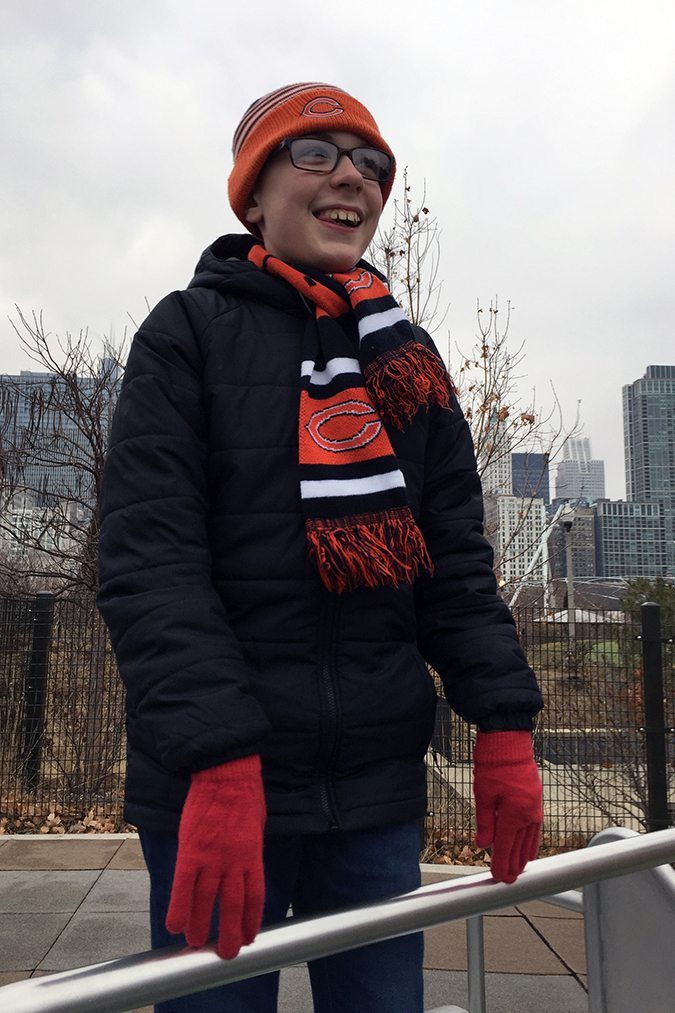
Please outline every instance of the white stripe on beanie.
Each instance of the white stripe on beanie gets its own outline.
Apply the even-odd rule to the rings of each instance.
[[[259,98],[247,109],[235,132],[233,140],[233,158],[236,159],[249,134],[266,115],[274,109],[296,95],[318,88],[324,88],[334,92],[342,92],[343,90],[329,84],[318,82],[305,82],[282,87]]]

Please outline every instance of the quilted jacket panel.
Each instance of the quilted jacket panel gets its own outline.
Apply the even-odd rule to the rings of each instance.
[[[126,814],[131,823],[166,832],[176,829],[191,772],[258,751],[262,755],[270,833],[320,832],[333,828],[356,829],[417,819],[426,811],[424,757],[433,728],[436,693],[424,661],[440,672],[451,707],[484,729],[529,728],[542,698],[520,648],[509,612],[496,594],[490,549],[482,534],[482,500],[469,431],[460,409],[421,411],[403,432],[387,429],[406,480],[411,509],[421,524],[436,570],[413,588],[362,590],[337,596],[325,591],[307,554],[299,492],[297,434],[302,336],[310,322],[308,309],[294,290],[238,258],[241,237],[224,237],[205,252],[189,289],[169,295],[152,311],[133,341],[107,456],[102,503],[100,608],[109,628],[127,693],[128,762]]]

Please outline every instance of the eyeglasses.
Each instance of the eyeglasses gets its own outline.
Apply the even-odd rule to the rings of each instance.
[[[298,169],[312,172],[329,173],[334,170],[342,156],[346,155],[364,178],[382,183],[388,180],[392,174],[393,160],[387,153],[376,148],[367,146],[345,149],[330,141],[312,137],[286,138],[280,145],[279,150],[285,149],[289,151],[292,164]]]

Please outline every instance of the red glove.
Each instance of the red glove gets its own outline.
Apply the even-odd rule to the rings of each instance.
[[[180,822],[177,860],[166,924],[168,931],[174,934],[184,933],[188,944],[195,947],[204,945],[208,939],[214,906],[219,901],[219,928],[217,951],[222,958],[234,958],[242,946],[253,941],[261,925],[265,892],[263,864],[263,833],[266,813],[259,755],[236,760],[193,774]]]
[[[543,816],[542,783],[534,758],[530,731],[495,731],[491,732],[478,732],[474,752],[474,788],[477,827],[476,844],[481,848],[492,846],[491,873],[496,881],[509,883],[514,882],[527,863],[537,857]]]

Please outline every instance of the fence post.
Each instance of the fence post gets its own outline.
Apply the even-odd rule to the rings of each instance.
[[[642,633],[641,637],[644,675],[644,698],[647,781],[647,831],[667,829],[669,825],[667,797],[666,752],[666,732],[663,699],[662,649],[660,606],[653,602],[647,602],[641,605]]]
[[[54,595],[50,592],[38,592],[33,599],[31,605],[31,644],[28,662],[24,679],[24,695],[23,724],[20,754],[21,771],[24,790],[35,793],[38,783],[41,763],[44,709],[46,692],[49,646],[51,635],[54,606]]]

